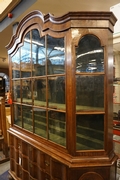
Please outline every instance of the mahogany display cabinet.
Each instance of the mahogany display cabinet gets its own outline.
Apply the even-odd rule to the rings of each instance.
[[[113,41],[114,57],[113,55],[114,59],[113,74],[113,134],[114,150],[115,152],[118,156],[119,157],[117,161],[117,173],[120,174],[120,70],[119,72],[120,66],[120,56],[119,49],[116,50],[116,46],[120,44],[120,33],[114,33],[113,37]]]
[[[12,97],[11,114],[12,112],[12,125],[9,130],[10,142],[10,170],[9,172],[13,179],[34,180],[116,180],[116,168],[117,156],[114,152],[113,147],[113,60],[113,28],[117,18],[110,12],[70,12],[60,17],[55,17],[50,14],[44,15],[39,11],[32,11],[20,21],[15,33],[6,47],[9,55],[10,81],[10,90]]]

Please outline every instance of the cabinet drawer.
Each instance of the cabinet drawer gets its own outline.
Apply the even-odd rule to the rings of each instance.
[[[15,159],[15,155],[14,148],[13,146],[10,146],[10,158]]]
[[[28,171],[29,169],[29,162],[28,157],[27,157],[23,155],[22,158],[22,166],[24,170]]]
[[[22,167],[18,164],[16,164],[15,172],[16,172],[17,177],[22,178]]]
[[[38,153],[39,154],[37,149],[31,146],[29,146],[29,159],[34,162],[37,162],[38,157]]]
[[[29,180],[29,175],[28,171],[23,170],[22,173],[22,179],[25,180]]]
[[[31,178],[33,178],[38,180],[39,178],[39,171],[40,171],[37,165],[38,164],[35,164],[31,162],[29,162],[29,171]]]
[[[45,154],[44,158],[45,157],[44,161],[45,169],[45,173],[46,171],[49,175],[50,171],[50,156],[49,156]]]
[[[28,156],[28,151],[29,153],[28,149],[29,151],[29,145],[27,143],[23,142],[22,143],[22,154],[26,156]]]
[[[40,152],[39,151],[38,161],[39,162],[37,162],[41,169],[45,169],[43,170],[49,174],[50,172],[50,156],[47,155],[47,154]]]
[[[15,172],[15,160],[14,159],[10,159],[10,170]]]
[[[66,180],[67,179],[66,176],[66,166],[63,164],[53,159],[51,161],[51,174],[53,179],[58,180]]]

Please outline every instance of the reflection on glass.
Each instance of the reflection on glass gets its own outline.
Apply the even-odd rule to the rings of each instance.
[[[31,61],[31,51],[30,36],[30,32],[28,33],[27,34],[24,39],[24,44],[21,48],[21,75],[22,79],[24,77],[30,77],[31,75],[31,66],[32,68]]]
[[[48,75],[53,74],[63,74],[65,71],[65,53],[64,42],[64,38],[55,38],[48,35],[47,38],[47,73]]]
[[[21,106],[16,104],[13,105],[14,111],[14,124],[18,125],[18,126],[22,127],[22,115]]]
[[[119,97],[120,91],[120,78],[115,78],[114,81],[113,88],[114,86],[113,100],[113,120],[119,120],[120,122],[120,95]],[[120,128],[120,127],[119,123],[116,123],[114,124],[116,128],[117,127]]]
[[[29,79],[26,79],[22,80],[22,94],[21,92],[22,96],[22,101],[23,103],[32,104],[32,93],[31,84],[31,80]]]
[[[104,109],[104,77],[103,75],[91,76],[84,76],[86,75],[78,76],[80,75],[76,76],[76,111],[87,111],[92,110],[97,111],[103,111]]]
[[[90,73],[95,72],[103,72],[104,70],[104,57],[103,46],[102,48],[99,40],[96,36],[88,34],[88,35],[83,36],[83,37],[80,41],[77,48],[76,49],[76,72],[86,72]]]
[[[37,108],[35,108],[33,109],[34,113],[34,117],[35,129],[35,134],[36,134],[45,138],[47,137],[47,130],[46,115],[46,110]]]
[[[104,149],[104,115],[98,114],[90,115],[91,114],[87,115],[77,115],[76,120],[77,124],[76,122],[76,149],[79,150],[93,150]]]
[[[20,56],[19,49],[13,57],[12,58],[12,62],[11,60],[12,64],[12,78],[20,78]]]
[[[13,98],[12,96],[13,101],[21,102],[20,88],[21,87],[20,84],[20,80],[15,80],[13,81],[12,82],[12,88],[13,94],[12,92]]]
[[[65,78],[64,76],[61,76],[57,77],[52,77],[48,78],[48,105],[50,108],[59,109],[64,109],[65,111]]]
[[[45,35],[44,37],[40,37],[39,33],[37,29],[33,29],[35,30],[32,30],[32,63],[34,64],[33,69],[33,75],[36,76],[40,76],[45,75],[45,68],[46,60],[45,62],[46,56],[45,40]]]
[[[22,112],[23,124],[23,128],[32,132],[33,132],[33,128],[32,115],[32,108],[28,106],[22,106]]]
[[[41,78],[42,79],[35,79],[34,82],[34,87],[33,85],[34,89],[34,105],[41,106],[46,106],[46,80]]]
[[[49,130],[49,140],[53,141],[54,142],[63,146],[66,146],[66,124],[65,117],[65,113],[53,111],[49,111],[48,114]]]

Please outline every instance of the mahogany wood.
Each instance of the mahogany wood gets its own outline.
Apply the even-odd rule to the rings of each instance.
[[[66,40],[65,48],[66,58],[65,70],[66,80],[66,105],[67,103],[66,112],[66,149],[56,143],[49,141],[15,125],[13,119],[14,115],[14,111],[12,108],[12,125],[9,130],[10,138],[10,173],[13,178],[27,180],[25,179],[44,180],[86,180],[90,179],[97,180],[116,180],[116,165],[117,157],[113,149],[113,113],[112,104],[113,96],[112,98],[113,91],[112,87],[113,75],[113,68],[112,59],[113,53],[112,49],[113,29],[116,19],[114,15],[110,12],[70,12],[60,17],[55,17],[50,14],[44,15],[38,11],[33,11],[21,20],[16,31],[7,47],[9,59],[16,53],[17,49],[23,45],[22,43],[26,33],[33,29],[39,29],[41,36],[48,34],[57,38],[65,36]],[[76,148],[76,117],[75,110],[76,112],[75,91],[75,47],[78,45],[80,38],[87,34],[93,34],[99,38],[102,47],[104,47],[104,56],[105,62],[104,67],[105,71],[103,74],[105,77],[104,85],[105,97],[104,101],[105,105],[104,139],[104,149],[97,150],[77,151]],[[72,33],[75,29],[79,30],[78,36],[75,38],[72,37]],[[12,85],[12,64],[10,60],[10,80]],[[11,94],[13,93],[11,85]],[[89,115],[91,113],[87,112],[85,113]],[[61,112],[65,112],[62,109]],[[100,113],[104,115],[104,112]]]

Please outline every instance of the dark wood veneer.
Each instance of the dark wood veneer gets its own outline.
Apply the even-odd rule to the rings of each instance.
[[[9,130],[10,142],[10,173],[13,178],[20,180],[32,179],[33,180],[86,180],[90,179],[99,180],[116,180],[116,165],[117,157],[113,149],[113,134],[112,127],[113,121],[112,117],[113,113],[112,104],[113,96],[112,98],[113,91],[112,87],[113,75],[113,66],[111,58],[113,57],[112,47],[113,29],[116,19],[112,12],[70,12],[60,17],[55,17],[50,14],[44,15],[38,11],[33,11],[23,18],[19,24],[15,34],[12,37],[10,43],[5,47],[7,48],[10,60],[10,78],[11,84],[10,88],[13,99],[12,110],[12,125]],[[53,69],[55,73],[41,75],[39,76],[33,75],[35,71],[34,67],[31,72],[29,68],[24,70],[25,72],[29,71],[26,76],[29,76],[24,78],[13,77],[12,70],[15,74],[16,70],[12,69],[12,59],[18,51],[23,45],[24,39],[28,33],[33,31],[34,29],[38,30],[41,37],[47,37],[64,38],[65,56],[65,64],[61,74],[61,69],[55,69],[56,65],[54,64]],[[40,79],[44,78],[48,83],[48,79],[52,81],[55,78],[61,77],[62,90],[65,89],[65,103],[60,104],[47,101],[47,105],[39,104],[39,106],[32,103],[37,100],[34,94],[32,97],[32,101],[28,96],[28,100],[25,95],[26,91],[22,91],[23,87],[25,86],[22,80],[26,80],[30,79],[33,84],[27,87],[33,87],[34,79]],[[104,70],[93,72],[86,72],[82,68],[82,72],[76,70],[76,53],[80,40],[88,34],[94,36],[99,42],[98,47],[103,50]],[[83,81],[86,82],[86,76],[91,77],[91,82],[96,81],[95,77],[104,77],[104,97],[102,100],[102,95],[97,93],[97,87],[93,94],[93,99],[89,101],[88,97],[84,96],[88,104],[84,107],[84,101],[80,95],[76,96],[77,92],[76,81],[82,77],[83,77]],[[77,121],[85,116],[90,116],[93,115],[92,120],[95,119],[101,122],[101,129],[96,129],[96,122],[93,127],[88,126],[89,121],[86,121],[87,125],[83,123],[83,127],[76,128]],[[23,119],[21,124],[16,123],[14,107],[18,106],[22,107],[25,106],[32,109],[29,113],[25,111],[26,115],[18,108],[21,114],[20,118]],[[22,81],[20,89],[21,93],[24,97],[24,103],[19,96],[19,98],[15,97],[13,83],[17,84],[16,80]],[[44,112],[42,113],[33,117],[34,112],[37,108]],[[42,135],[35,134],[36,128],[41,129]],[[99,144],[99,148],[89,145],[93,144],[93,140]],[[102,105],[101,101],[103,101],[104,107],[100,108],[98,105],[98,100]],[[44,98],[49,99],[50,94],[46,92]],[[97,99],[97,103],[96,107],[90,105],[94,102],[95,104]],[[79,137],[76,134],[80,131],[85,134],[81,133]],[[100,134],[104,136],[101,138],[96,137]],[[46,90],[50,88],[46,82]],[[63,97],[57,101],[63,101],[64,97]],[[79,99],[81,99],[82,105],[79,104]],[[50,70],[47,65],[45,70]],[[94,93],[96,93],[97,98],[94,98]],[[58,137],[58,142],[53,140]],[[83,139],[79,145],[80,138]],[[45,92],[44,87],[41,93]],[[80,51],[84,53],[84,48]],[[33,76],[29,77],[30,72]],[[44,133],[46,128],[47,135]],[[87,90],[86,92],[87,96],[89,94]],[[78,108],[76,111],[76,102]],[[47,112],[45,117],[44,111]],[[89,127],[89,133],[87,134],[84,132],[88,132]],[[19,67],[18,71],[22,71]],[[46,116],[46,124],[44,122]],[[61,122],[58,127],[56,125]],[[82,150],[78,148],[82,146]],[[51,45],[48,40],[48,45]],[[91,87],[89,91],[92,92]],[[34,122],[38,125],[36,127]],[[77,84],[81,87],[80,83]],[[65,122],[64,119],[64,115],[65,113]],[[51,110],[53,113],[49,113]],[[27,128],[27,122],[29,126]],[[101,132],[98,134],[97,131]],[[55,81],[57,87],[58,85]],[[98,118],[99,115],[101,119]]]

